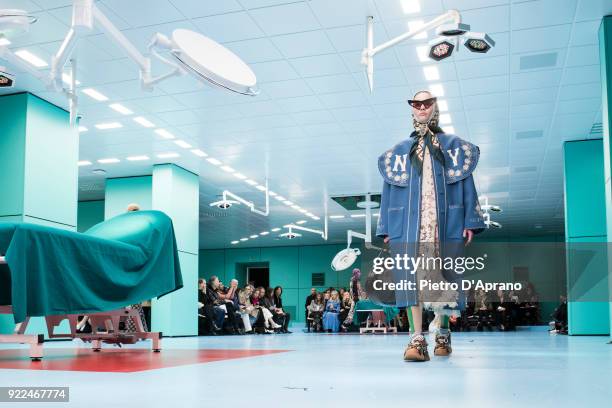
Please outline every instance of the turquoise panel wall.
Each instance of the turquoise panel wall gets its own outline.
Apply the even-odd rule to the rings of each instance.
[[[152,302],[152,330],[161,331],[170,336],[197,335],[197,314],[192,311],[197,310],[197,291],[199,244],[199,176],[175,165],[168,164],[154,166],[153,171],[152,198],[152,208],[166,213],[172,219],[179,253],[184,287],[173,293]]]
[[[95,201],[80,201],[78,204],[77,229],[78,232],[83,232],[87,230],[98,223],[104,221],[105,201],[103,200],[97,200]]]
[[[105,209],[104,218],[108,219],[125,212],[128,205],[132,203],[139,204],[141,210],[152,210],[152,176],[139,176],[137,177],[117,178],[107,179],[106,183],[105,204]]]
[[[605,204],[605,195],[603,141],[599,139],[567,142],[564,145],[564,179],[565,201],[565,226],[566,242],[570,243],[585,242],[607,242]],[[608,302],[587,302],[576,301],[568,303],[568,311],[569,333],[573,335],[583,335],[610,334],[610,311]],[[576,275],[582,269],[576,268],[570,254],[567,261],[568,283],[580,279],[591,278],[598,273],[605,272],[607,265],[606,261],[591,265],[591,269],[582,270],[580,278]],[[606,292],[608,283],[604,281],[601,285]],[[586,279],[591,283],[596,279]],[[596,268],[603,268],[602,272]],[[593,288],[598,290],[603,288]]]
[[[69,125],[69,116],[68,112],[33,95],[26,93],[0,96],[0,109],[3,114],[2,130],[0,134],[0,184],[2,191],[0,198],[0,221],[27,222],[45,225],[63,229],[75,230],[77,222],[78,162],[78,132]],[[32,318],[28,329],[28,333],[47,333],[42,318]],[[0,332],[11,332],[13,327],[12,317],[3,316],[0,322]]]
[[[605,196],[607,220],[607,236],[612,238],[612,16],[605,16],[602,21],[599,31],[600,56],[602,89],[602,113],[603,135],[604,163]],[[609,247],[608,260],[608,271],[609,293],[612,293],[612,252]],[[610,325],[612,328],[612,303],[610,303]]]

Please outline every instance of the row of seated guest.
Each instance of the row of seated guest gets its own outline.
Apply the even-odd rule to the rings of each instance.
[[[242,289],[238,289],[238,281],[234,278],[227,289],[216,276],[211,276],[208,281],[199,278],[198,306],[199,324],[199,333],[215,335],[223,332],[231,334],[270,333],[290,333],[288,327],[290,320],[290,315],[283,309],[282,300],[282,289],[279,285],[275,289],[270,288],[266,289],[262,287],[255,288],[249,284]]]
[[[354,302],[349,293],[346,289],[342,288],[338,291],[333,288],[330,288],[323,292],[317,292],[315,288],[311,288],[311,293],[306,299],[305,307],[306,311],[306,318],[308,329],[312,328],[316,332],[337,332],[341,330],[345,332],[352,323],[354,312]]]

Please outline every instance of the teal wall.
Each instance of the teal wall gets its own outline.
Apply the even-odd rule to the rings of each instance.
[[[605,199],[604,166],[603,143],[601,139],[566,142],[564,146],[565,226],[566,240],[569,244],[585,242],[607,242]],[[574,335],[601,335],[610,333],[610,311],[609,302],[578,301],[568,302],[568,312],[569,334]],[[594,259],[585,269],[576,267],[575,255],[569,250],[567,264],[568,282],[587,281],[591,286],[586,299],[601,298],[608,298],[608,281],[604,278],[597,283],[596,276],[607,269],[607,260]],[[568,292],[573,289],[568,286]]]
[[[0,97],[0,110],[3,114],[2,131],[0,135],[0,184],[2,191],[0,198],[0,221],[26,222],[40,224],[75,231],[77,223],[78,162],[78,131],[70,126],[68,112],[29,93],[21,93]],[[32,318],[27,333],[46,333],[44,322],[42,318]],[[13,327],[12,316],[0,316],[0,332],[11,332]]]
[[[612,22],[612,16],[605,16],[602,21],[599,31],[601,73],[600,77],[602,82],[602,113],[603,135],[604,165],[605,197],[607,220],[607,236],[612,238],[612,128]],[[612,295],[612,254],[609,247],[608,260],[608,290]],[[610,309],[609,313],[611,318],[610,325],[612,328],[612,303],[610,303]]]
[[[200,250],[199,271],[199,277],[208,278],[212,275],[217,275],[222,281],[227,282],[233,278],[243,278],[244,275],[240,273],[245,264],[267,262],[270,269],[270,285],[275,286],[279,285],[283,287],[283,305],[292,312],[294,321],[304,321],[303,307],[305,299],[310,293],[312,273],[325,273],[325,285],[316,289],[323,289],[329,287],[348,287],[352,269],[361,266],[358,260],[353,267],[341,272],[336,272],[331,269],[331,261],[338,251],[344,249],[347,245],[320,245],[318,246],[305,246],[222,249]],[[198,283],[194,280],[191,284],[195,287]],[[241,280],[240,285],[246,283]]]
[[[86,231],[93,226],[100,222],[104,221],[105,217],[105,200],[96,200],[94,201],[80,201],[78,204],[77,231],[82,232]]]

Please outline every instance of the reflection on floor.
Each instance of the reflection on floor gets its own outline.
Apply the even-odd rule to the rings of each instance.
[[[88,347],[77,343],[55,342],[46,344],[46,370],[14,369],[31,365],[23,353],[3,345],[0,352],[0,367],[0,377],[0,385],[5,386],[69,386],[71,403],[58,405],[90,408],[138,405],[150,407],[204,407],[234,401],[261,404],[272,407],[336,407],[340,404],[355,407],[386,406],[495,407],[599,407],[608,406],[612,400],[612,348],[607,337],[572,337],[550,335],[541,329],[502,333],[501,332],[453,333],[453,355],[449,358],[433,357],[428,363],[404,363],[401,356],[408,337],[404,335],[360,335],[305,334],[295,327],[292,335],[275,335],[212,337],[164,339],[162,355],[154,356],[145,344],[119,349],[104,350],[92,357],[87,349],[72,352],[69,347]],[[70,371],[77,360],[93,367],[90,372]],[[157,358],[168,363],[155,367],[150,362]]]

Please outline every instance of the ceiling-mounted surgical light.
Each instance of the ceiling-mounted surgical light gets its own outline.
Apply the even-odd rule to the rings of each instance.
[[[209,204],[212,207],[216,207],[223,210],[229,209],[232,205],[237,204],[239,204],[239,202],[234,200],[222,199],[223,200],[216,201]]]
[[[28,14],[25,10],[17,9],[2,9],[0,12],[0,33],[5,37],[13,37],[29,33],[30,25],[37,21],[37,17]]]
[[[331,266],[334,271],[341,271],[346,269],[350,267],[355,261],[360,254],[361,256],[361,251],[357,248],[349,248],[342,249],[339,253],[338,252],[331,262]]]
[[[302,234],[297,233],[290,231],[285,233],[279,234],[279,237],[289,239],[289,240],[297,238],[302,236]]]
[[[463,45],[469,50],[476,53],[487,53],[491,48],[495,46],[495,41],[489,36],[485,33],[479,33],[469,32],[465,35],[466,39]]]
[[[456,10],[450,10],[445,13],[421,25],[414,24],[409,31],[394,38],[378,46],[374,47],[374,25],[372,16],[367,17],[366,36],[366,45],[361,54],[361,64],[365,66],[368,83],[371,93],[373,89],[374,56],[379,53],[399,43],[411,38],[415,38],[431,29],[436,28],[436,32],[440,37],[430,41],[428,46],[417,48],[419,59],[423,62],[427,56],[436,61],[441,61],[451,56],[459,43],[457,38],[469,34],[470,25],[461,22],[461,14]],[[479,51],[473,52],[486,52],[495,44],[487,35],[481,36],[477,33],[468,38],[469,47]]]

